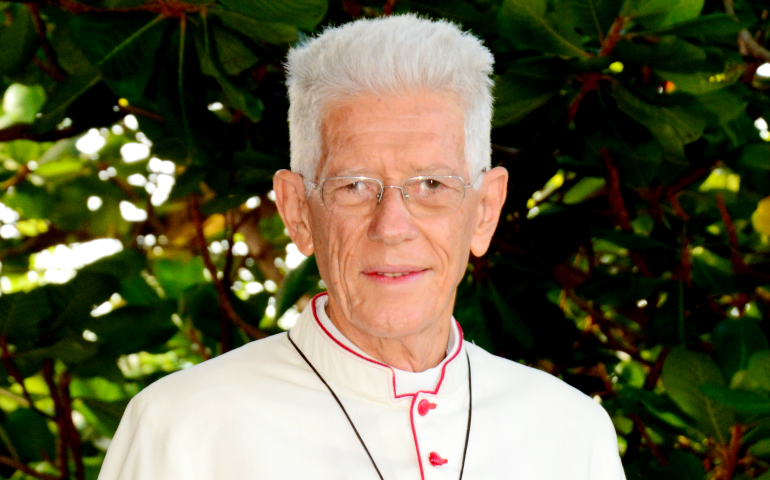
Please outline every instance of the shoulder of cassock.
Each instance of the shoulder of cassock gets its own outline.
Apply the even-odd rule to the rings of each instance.
[[[129,403],[99,476],[100,480],[196,478],[214,478],[201,473],[207,468],[217,469],[205,459],[218,457],[231,461],[245,443],[251,452],[275,451],[282,439],[275,433],[287,428],[286,447],[290,451],[316,421],[317,412],[306,406],[328,400],[329,393],[292,347],[285,334],[279,334],[244,346],[203,363],[160,379],[143,390]],[[472,369],[473,399],[473,425],[468,457],[489,457],[490,463],[498,456],[518,451],[521,458],[533,459],[527,464],[518,463],[518,478],[544,478],[539,467],[564,455],[569,456],[570,469],[591,471],[590,479],[619,480],[624,478],[617,453],[617,437],[607,412],[591,398],[549,374],[493,355],[469,342],[464,343]],[[258,417],[260,423],[245,427],[245,417]],[[344,422],[339,429],[350,428]]]

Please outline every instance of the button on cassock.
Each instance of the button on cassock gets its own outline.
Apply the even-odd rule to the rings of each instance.
[[[431,452],[429,455],[429,460],[432,466],[440,466],[445,464],[449,461],[447,460],[442,458],[439,454],[435,452]]]
[[[430,410],[434,409],[438,406],[434,403],[432,403],[425,399],[423,399],[419,402],[418,407],[418,413],[422,416],[426,416],[429,411]]]

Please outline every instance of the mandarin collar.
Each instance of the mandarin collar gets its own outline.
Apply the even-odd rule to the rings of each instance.
[[[405,392],[403,386],[399,388],[395,369],[345,345],[332,335],[323,325],[318,316],[317,300],[327,293],[321,293],[312,299],[290,331],[291,337],[327,381],[334,384],[335,389],[345,390],[348,395],[365,397],[370,400],[392,404],[404,404],[408,406],[415,394],[442,396],[450,394],[460,388],[467,387],[467,365],[465,357],[462,330],[453,318],[457,329],[453,347],[448,355],[440,365],[441,373],[434,389],[415,392]]]

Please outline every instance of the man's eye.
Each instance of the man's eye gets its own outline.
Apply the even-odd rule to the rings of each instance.
[[[343,189],[353,191],[361,191],[366,189],[366,186],[364,182],[358,181],[357,182],[353,182],[346,184],[343,188]]]
[[[441,182],[435,179],[424,179],[422,182],[422,188],[426,189],[427,190],[436,190],[444,186],[445,185]]]

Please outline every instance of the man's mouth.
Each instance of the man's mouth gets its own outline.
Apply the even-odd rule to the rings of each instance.
[[[377,272],[378,275],[381,275],[389,277],[394,278],[402,276],[407,275],[414,272],[401,272],[395,273],[381,272]]]
[[[399,266],[390,266],[377,266],[366,269],[363,273],[371,279],[377,281],[387,284],[410,282],[420,277],[425,273],[427,269],[414,266],[405,265]]]

